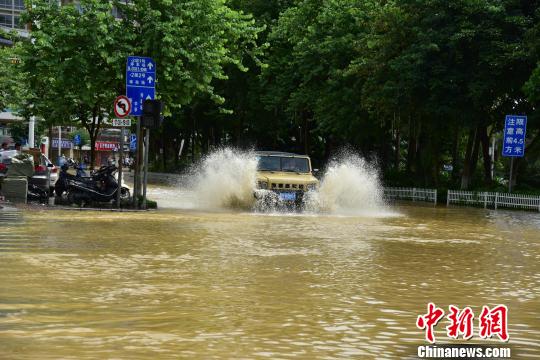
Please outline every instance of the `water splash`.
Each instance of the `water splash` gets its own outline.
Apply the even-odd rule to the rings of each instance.
[[[253,196],[256,180],[257,159],[255,153],[251,151],[243,151],[231,148],[222,148],[204,157],[189,173],[187,186],[194,192],[194,199],[197,207],[202,209],[247,208],[251,207],[255,201]]]
[[[209,154],[193,167],[185,177],[186,181],[177,188],[179,204],[174,207],[213,210],[217,210],[234,208],[262,213],[289,213],[294,210],[280,202],[277,195],[269,191],[256,189],[257,156],[254,151],[244,151],[232,148],[223,148]],[[356,154],[349,152],[341,155],[330,162],[322,178],[318,191],[307,192],[304,197],[303,212],[310,214],[353,215],[368,216],[387,216],[391,213],[383,200],[383,193],[376,167]],[[165,202],[170,203],[174,195],[169,193]],[[254,193],[265,195],[259,200],[255,199]]]
[[[356,154],[348,152],[341,155],[337,158],[332,160],[329,164],[322,179],[318,192],[309,193],[307,199],[307,208],[311,210],[336,214],[351,215],[377,215],[387,210],[383,198],[383,189],[379,179],[378,172],[375,166],[367,162],[363,158]]]

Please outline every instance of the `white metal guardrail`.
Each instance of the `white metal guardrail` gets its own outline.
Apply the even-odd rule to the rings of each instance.
[[[447,199],[447,206],[451,204],[482,206],[485,208],[490,207],[496,208],[501,207],[534,210],[540,211],[540,196],[492,192],[479,192],[455,190],[448,190]]]
[[[437,202],[437,189],[413,188],[384,187],[384,194],[385,198],[395,200],[407,200],[418,201],[433,202],[436,206]]]

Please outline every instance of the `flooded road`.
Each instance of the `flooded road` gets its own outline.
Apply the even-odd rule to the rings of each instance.
[[[13,215],[0,212],[0,346],[2,359],[187,358],[402,358],[416,355],[416,345],[425,344],[423,332],[415,327],[416,317],[425,313],[429,300],[446,310],[448,305],[471,306],[478,316],[482,305],[506,304],[509,309],[509,332],[513,358],[540,357],[540,215],[536,213],[494,211],[460,208],[401,206],[394,210],[402,216],[323,216],[291,214],[258,214],[231,211],[209,212],[175,209],[165,209],[148,213],[124,213],[42,210],[25,210]],[[439,341],[447,341],[442,320],[435,333]]]

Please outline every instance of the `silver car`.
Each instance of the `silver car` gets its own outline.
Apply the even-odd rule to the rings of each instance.
[[[30,179],[30,183],[34,184],[42,188],[46,188],[48,183],[50,192],[51,194],[58,179],[58,167],[53,164],[44,154],[41,154],[39,164],[35,163],[34,166],[34,176]],[[50,177],[48,182],[47,177]]]

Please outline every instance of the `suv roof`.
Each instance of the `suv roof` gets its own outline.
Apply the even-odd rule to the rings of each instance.
[[[309,157],[306,155],[304,155],[286,152],[272,151],[258,151],[254,152],[258,155],[271,156],[277,156],[296,157]]]

